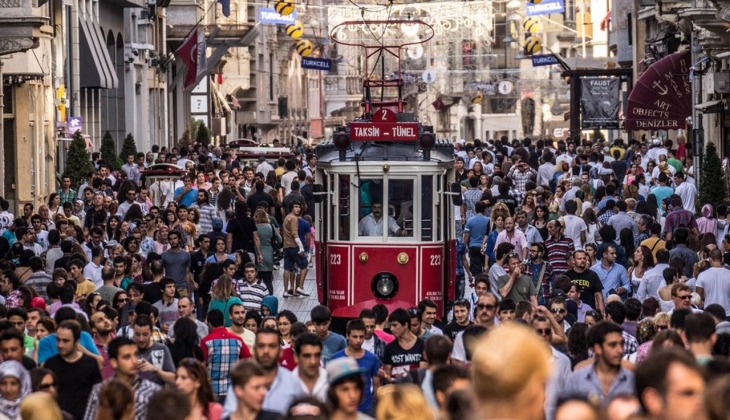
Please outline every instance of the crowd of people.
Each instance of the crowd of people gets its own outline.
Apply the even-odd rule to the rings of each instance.
[[[315,306],[306,320],[279,306],[282,300],[305,299],[311,294],[304,281],[312,262],[315,211],[313,185],[317,159],[312,149],[294,146],[290,159],[243,161],[227,148],[198,146],[124,156],[126,163],[114,171],[97,152],[91,156],[96,168],[78,188],[64,175],[59,190],[37,209],[29,202],[16,218],[6,200],[0,202],[0,419],[142,420],[147,419],[322,420],[481,419],[727,419],[730,412],[730,268],[730,241],[726,206],[697,205],[692,162],[682,137],[628,142],[516,140],[455,142],[454,173],[464,192],[453,222],[457,236],[456,298],[443,318],[442,306],[427,298],[397,310],[378,303],[347,322],[344,335],[332,330],[333,317],[327,306]],[[146,168],[155,163],[175,163],[188,171],[181,179],[146,180]],[[274,295],[274,273],[282,271],[282,295]],[[366,219],[359,228],[371,229]]]

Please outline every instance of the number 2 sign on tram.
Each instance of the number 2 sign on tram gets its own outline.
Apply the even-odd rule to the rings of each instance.
[[[419,135],[419,124],[416,122],[397,122],[396,114],[392,110],[381,108],[376,111],[373,115],[372,122],[352,122],[350,125],[350,135],[352,140],[357,141],[418,141]]]

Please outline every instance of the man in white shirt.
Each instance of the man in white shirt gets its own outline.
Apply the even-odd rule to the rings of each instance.
[[[565,202],[566,215],[563,218],[565,226],[564,235],[574,241],[575,250],[583,250],[583,244],[586,242],[587,226],[584,220],[576,215],[577,208],[577,204],[575,200],[569,200]]]
[[[695,185],[685,181],[685,175],[681,172],[677,172],[674,177],[676,187],[675,188],[675,193],[681,197],[685,209],[693,213],[695,213],[696,208],[695,203],[697,192]]]
[[[730,271],[723,266],[723,256],[721,251],[716,248],[709,252],[709,261],[712,266],[698,275],[696,285],[696,290],[707,306],[714,304],[720,304],[726,311],[726,315],[730,316]]]
[[[329,386],[326,368],[321,367],[322,348],[322,342],[316,334],[306,333],[297,338],[293,345],[294,349],[294,356],[297,363],[297,367],[292,372],[301,385],[302,392],[307,395],[315,398],[323,403],[327,401],[327,394]]]
[[[538,167],[537,184],[539,186],[549,186],[555,172],[555,166],[552,162],[553,157],[553,153],[546,149],[542,156],[543,163]]]

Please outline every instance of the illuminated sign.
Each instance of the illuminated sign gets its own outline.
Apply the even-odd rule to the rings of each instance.
[[[417,122],[387,122],[383,123],[361,122],[354,122],[350,124],[350,138],[354,141],[394,141],[413,142],[418,141],[419,135],[419,126]]]

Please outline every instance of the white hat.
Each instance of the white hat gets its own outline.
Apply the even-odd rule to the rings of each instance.
[[[661,145],[661,140],[658,138],[653,138],[652,140],[652,144],[655,145]]]

